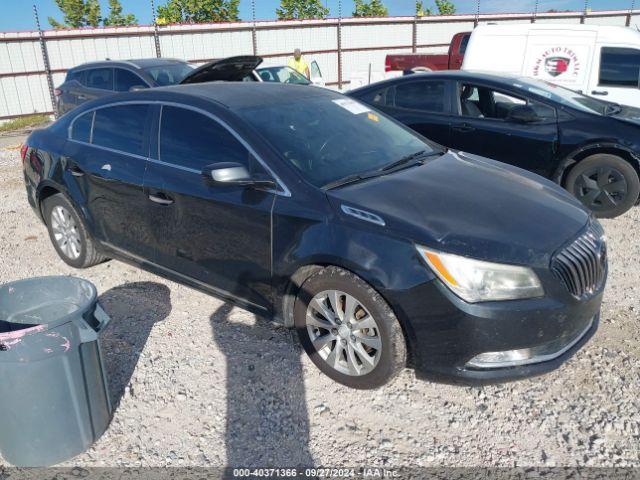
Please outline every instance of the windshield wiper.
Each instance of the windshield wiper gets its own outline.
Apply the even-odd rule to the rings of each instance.
[[[425,150],[420,150],[420,151],[407,155],[403,157],[396,161],[390,163],[379,169],[381,171],[385,172],[393,169],[400,166],[411,163],[412,161],[420,158],[424,158],[434,156],[439,156],[445,153],[445,151],[436,150],[428,152]]]
[[[370,173],[352,174],[325,184],[322,188],[327,189],[331,189],[339,187],[345,185],[354,183],[381,175],[381,172],[372,172]]]
[[[349,175],[325,184],[322,188],[327,189],[331,189],[350,184],[391,173],[391,171],[401,166],[406,166],[410,164],[410,162],[414,161],[416,162],[410,165],[418,165],[423,164],[422,159],[435,156],[440,156],[447,152],[444,150],[436,150],[427,152],[426,150],[422,150],[406,156],[389,164],[372,171]]]

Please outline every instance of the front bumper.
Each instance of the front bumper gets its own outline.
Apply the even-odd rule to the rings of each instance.
[[[403,323],[409,340],[412,354],[411,362],[419,378],[453,384],[481,385],[511,381],[544,374],[559,367],[579,350],[595,333],[598,327],[602,293],[602,289],[588,299],[576,300],[569,295],[522,300],[468,304],[457,297],[437,279],[409,290],[390,293],[392,306]],[[501,352],[521,349],[530,352],[533,358],[513,366],[480,368],[469,364],[476,356],[489,352]]]

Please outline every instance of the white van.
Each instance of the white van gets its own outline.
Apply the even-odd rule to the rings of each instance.
[[[474,30],[470,39],[462,66],[463,70],[487,71],[520,75],[542,79],[603,100],[640,107],[640,32],[626,27],[583,25],[533,24],[496,25],[481,25]]]

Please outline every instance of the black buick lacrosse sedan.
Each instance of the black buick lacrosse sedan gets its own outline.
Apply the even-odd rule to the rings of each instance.
[[[209,293],[295,328],[305,349],[318,368],[337,381],[354,388],[372,388],[385,384],[408,364],[419,377],[457,383],[489,383],[537,375],[556,368],[578,350],[596,331],[607,271],[605,239],[599,223],[572,196],[553,183],[531,173],[481,157],[442,148],[363,104],[331,91],[289,85],[240,83],[181,86],[128,93],[84,104],[49,127],[31,134],[22,152],[28,200],[46,225],[55,249],[66,263],[82,269],[114,257]]]

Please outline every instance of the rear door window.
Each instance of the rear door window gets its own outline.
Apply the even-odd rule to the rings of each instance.
[[[638,88],[639,84],[640,70],[640,49],[625,48],[603,47],[601,51],[600,73],[599,78],[599,85],[604,86]]]
[[[92,126],[93,122],[94,114],[93,110],[80,116],[74,120],[71,131],[71,139],[87,143],[90,143]]]
[[[148,121],[150,106],[141,104],[121,105],[96,110],[93,131],[92,143],[96,145],[135,155],[146,156],[145,141],[145,132]]]
[[[401,108],[438,113],[444,113],[447,111],[445,98],[446,96],[446,88],[445,81],[437,80],[424,80],[402,83],[396,86],[395,95],[395,106]]]
[[[367,92],[363,94],[358,97],[361,101],[377,107],[381,107],[390,104],[390,97],[389,93],[391,89],[391,87],[388,88],[380,89]]]
[[[119,92],[128,92],[133,87],[139,87],[143,88],[147,86],[145,81],[133,72],[125,69],[117,68],[115,70],[115,90]]]
[[[235,162],[244,165],[250,170],[249,152],[239,140],[218,122],[202,114],[183,108],[167,106],[163,106],[161,118],[160,139],[160,160],[169,163],[194,169],[200,171],[203,167],[214,163],[225,162]]]
[[[92,69],[87,71],[85,85],[90,88],[105,90],[113,90],[113,68],[98,68],[96,69]]]
[[[70,71],[69,73],[68,71],[65,81],[67,82],[76,81],[80,83],[81,84],[83,84],[85,80],[85,75],[86,71]]]

